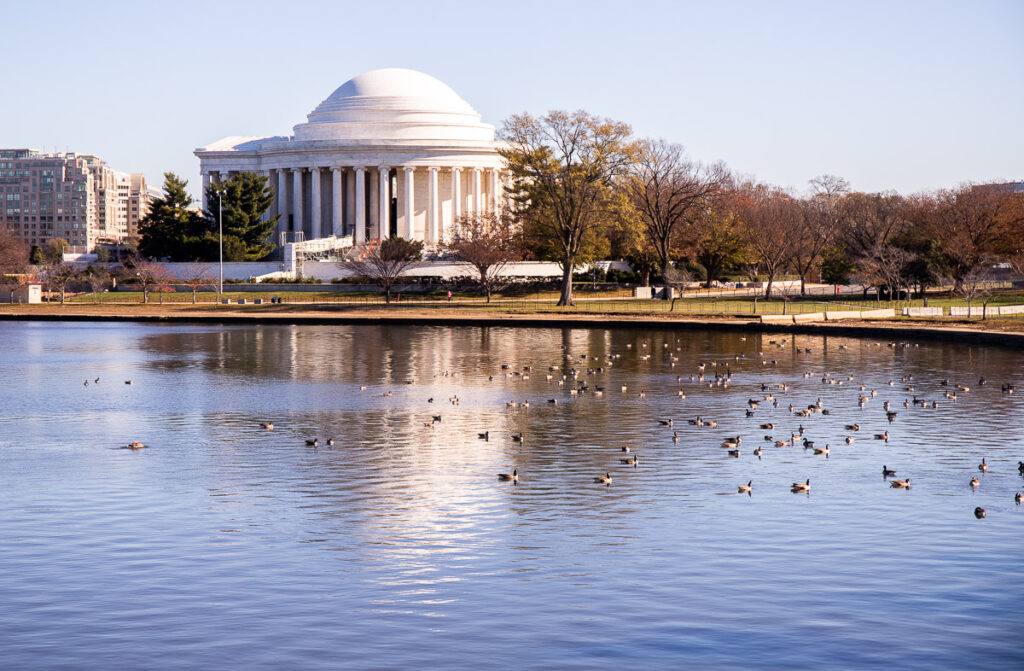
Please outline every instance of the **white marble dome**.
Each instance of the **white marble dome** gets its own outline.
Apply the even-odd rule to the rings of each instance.
[[[295,139],[301,141],[394,141],[478,141],[489,142],[494,140],[494,127],[481,122],[481,116],[451,88],[436,78],[414,70],[398,68],[386,68],[366,72],[351,79],[340,86],[307,116],[307,122],[294,127]]]

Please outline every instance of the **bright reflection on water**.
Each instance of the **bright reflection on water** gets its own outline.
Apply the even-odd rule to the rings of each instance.
[[[880,341],[795,336],[781,348],[768,342],[784,336],[631,330],[304,326],[230,327],[0,323],[0,654],[4,668],[696,668],[773,667],[1020,668],[1024,662],[1024,507],[1013,504],[1023,452],[1022,395],[1003,395],[999,384],[1019,376],[1024,357],[1015,351],[949,344],[891,347]],[[773,448],[762,436],[788,437],[802,422],[816,445],[831,444],[828,460],[800,447]],[[728,362],[733,382],[727,389],[688,379],[704,361]],[[577,368],[591,391],[578,397],[544,377]],[[746,417],[747,400],[763,397],[760,384],[790,382],[790,390]],[[880,475],[883,463],[913,481],[910,491],[891,489]],[[798,418],[787,407],[805,408],[820,397],[830,413]],[[729,458],[719,442],[739,433],[741,457]],[[618,463],[627,442],[640,455],[637,469]],[[697,428],[685,421],[698,415],[719,420],[719,429]],[[902,406],[913,396],[939,401],[938,409]],[[791,494],[789,484],[811,478],[811,495]],[[517,468],[519,485],[499,483],[495,474]],[[971,387],[953,402],[942,395],[957,382]],[[305,447],[312,436],[336,439],[334,447]],[[859,409],[859,384],[879,393]],[[851,422],[862,424],[853,445],[843,442]],[[137,439],[151,447],[138,452],[115,448]],[[735,486],[753,479],[753,496],[737,495]],[[610,488],[591,482],[605,470],[615,479]],[[899,414],[890,425],[881,406],[887,399]],[[984,456],[992,468],[983,476],[975,468]],[[587,375],[616,353],[615,365]],[[845,384],[822,384],[824,370]],[[531,364],[529,379],[509,374]],[[890,443],[871,439],[888,428]]]

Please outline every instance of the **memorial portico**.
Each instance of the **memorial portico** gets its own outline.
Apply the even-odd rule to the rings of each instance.
[[[436,246],[450,237],[454,223],[462,214],[494,211],[502,200],[503,165],[494,136],[494,127],[480,122],[480,116],[446,84],[423,73],[402,69],[383,69],[366,73],[344,83],[309,114],[306,122],[294,127],[292,136],[226,138],[196,150],[201,166],[204,189],[242,170],[264,174],[275,193],[274,213],[280,214],[279,231],[289,240],[352,236],[355,245],[396,235]]]

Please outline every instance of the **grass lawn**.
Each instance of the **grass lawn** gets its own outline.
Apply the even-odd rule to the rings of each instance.
[[[653,315],[663,314],[741,316],[887,308],[917,307],[925,305],[923,300],[891,301],[866,300],[850,295],[765,300],[742,296],[688,297],[670,301],[633,298],[628,288],[619,291],[577,292],[575,306],[557,307],[557,292],[537,292],[513,296],[496,295],[489,304],[482,296],[471,294],[456,294],[450,302],[444,294],[404,294],[400,300],[396,297],[392,304],[394,308],[414,307],[421,308],[434,307],[479,313]],[[260,297],[268,305],[270,297],[279,297],[287,304],[304,306],[377,307],[384,305],[383,294],[367,292],[315,292],[275,291],[271,288],[264,292],[225,292],[224,297],[235,303],[242,297],[249,303]],[[93,304],[128,307],[142,304],[142,292],[110,292],[97,295],[82,295],[69,298],[68,302],[78,306]],[[1024,291],[1004,291],[989,297],[989,306],[1024,304]],[[182,308],[192,304],[192,295],[189,291],[163,294],[162,303]],[[967,306],[965,299],[936,294],[928,299],[928,307]],[[197,302],[206,309],[216,306],[216,293],[200,291]],[[160,306],[161,295],[150,292],[149,306]],[[982,302],[975,300],[972,305],[979,308]],[[258,310],[263,306],[251,306]]]

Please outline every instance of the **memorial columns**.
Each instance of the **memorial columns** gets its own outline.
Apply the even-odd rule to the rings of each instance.
[[[384,240],[390,237],[390,199],[389,195],[390,167],[382,165],[379,169],[379,188],[378,199],[379,203],[378,232],[378,240]]]
[[[405,237],[410,240],[414,239],[415,226],[414,225],[414,216],[415,212],[414,201],[414,167],[405,167],[405,230]]]
[[[365,243],[367,238],[366,223],[365,180],[365,167],[356,167],[355,172],[355,244],[361,244]]]
[[[317,239],[321,237],[322,201],[321,196],[321,177],[320,168],[314,167],[310,168],[311,180],[311,239]]]
[[[481,169],[474,166],[473,171],[472,196],[472,214],[476,215],[481,212]]]
[[[304,221],[303,183],[303,168],[292,169],[293,187],[292,201],[293,218],[292,231],[304,231]]]
[[[343,221],[342,217],[343,209],[342,182],[342,175],[341,168],[335,167],[331,169],[332,173],[332,234],[336,237],[343,237]]]
[[[424,238],[428,244],[435,245],[439,244],[440,240],[438,221],[439,217],[438,178],[438,168],[434,167],[430,167],[428,184],[429,192],[429,198],[426,229]]]

